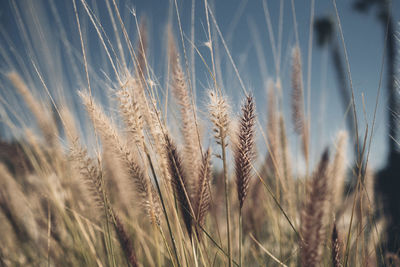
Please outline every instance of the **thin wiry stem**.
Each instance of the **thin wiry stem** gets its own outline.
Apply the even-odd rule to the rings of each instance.
[[[154,167],[151,160],[150,156],[146,151],[147,158],[149,162],[150,167],[153,175],[156,186],[160,199],[162,206],[163,211],[165,216],[171,240],[173,245],[174,253],[175,258],[178,265],[179,266],[181,266],[178,256],[175,238],[174,238],[171,227],[170,222],[167,211],[165,206],[164,199],[162,195],[160,186],[155,172]],[[160,226],[160,230],[162,231],[162,229]],[[164,234],[162,232],[162,234],[164,238]]]
[[[229,191],[229,187],[227,171],[226,154],[226,148],[225,139],[221,139],[222,156],[223,164],[224,181],[225,189],[225,193],[226,213],[227,228],[228,244],[228,248],[229,266],[231,267],[232,265],[232,250],[231,245],[230,224],[230,212]]]

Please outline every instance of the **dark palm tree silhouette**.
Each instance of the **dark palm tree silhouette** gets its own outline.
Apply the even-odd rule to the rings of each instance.
[[[400,255],[400,184],[400,154],[397,148],[396,140],[398,128],[396,120],[396,114],[398,114],[398,106],[395,88],[395,68],[396,52],[393,20],[390,11],[390,2],[387,0],[357,0],[353,6],[357,11],[366,13],[373,8],[376,10],[376,14],[384,29],[385,37],[387,76],[387,100],[388,136],[387,140],[388,144],[388,153],[386,166],[378,174],[376,182],[376,190],[383,205],[383,215],[385,215],[387,222],[385,242],[383,247],[385,251],[398,254]]]
[[[390,11],[389,0],[356,0],[353,7],[357,12],[366,13],[371,9],[375,9],[377,17],[382,26],[384,35],[385,45],[385,55],[387,82],[387,113],[388,131],[387,142],[388,150],[386,162],[386,166],[378,172],[375,184],[375,189],[378,202],[383,209],[377,211],[376,216],[385,216],[387,223],[385,234],[382,245],[384,252],[396,253],[400,256],[400,154],[398,150],[396,141],[398,128],[396,117],[398,113],[398,106],[395,88],[395,69],[396,51],[393,20]],[[328,16],[320,19],[316,20],[315,28],[318,35],[318,42],[320,46],[325,46],[329,45],[343,105],[346,110],[350,102],[350,92],[348,86],[348,80],[345,74],[345,70],[337,40],[333,38],[335,29],[333,21]],[[355,144],[355,126],[353,116],[347,116],[347,126]]]

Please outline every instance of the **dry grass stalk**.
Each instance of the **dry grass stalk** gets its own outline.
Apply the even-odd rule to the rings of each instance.
[[[255,156],[255,128],[254,130],[255,122],[255,104],[252,96],[248,95],[242,108],[242,115],[240,119],[239,128],[237,135],[237,142],[234,149],[234,155],[236,175],[237,192],[240,206],[239,215],[239,266],[242,266],[242,233],[243,229],[242,222],[242,212],[243,204],[248,192],[249,184],[252,173],[252,162]]]
[[[85,180],[89,181],[94,198],[101,208],[105,209],[107,220],[110,220],[113,224],[119,241],[122,249],[129,263],[133,266],[138,266],[136,256],[133,247],[132,242],[127,234],[123,225],[119,218],[114,211],[108,197],[108,195],[104,186],[104,182],[103,175],[99,162],[95,163],[94,160],[89,157],[86,150],[82,149],[76,141],[72,148],[72,154],[71,152],[72,159],[76,164],[82,176]]]
[[[282,172],[279,174],[283,175],[283,180],[281,180],[282,187],[285,192],[293,192],[292,190],[294,189],[291,165],[289,148],[287,134],[283,116],[280,112],[279,115],[279,131],[281,150],[280,148],[281,162],[281,168]],[[279,175],[278,178],[280,178]]]
[[[64,106],[60,108],[60,115],[62,119],[65,132],[66,133],[66,137],[70,145],[72,145],[74,141],[78,139],[79,137],[79,132],[76,125],[74,116],[69,109],[65,106]]]
[[[238,143],[235,147],[234,154],[235,162],[236,178],[238,197],[240,205],[240,209],[242,209],[244,201],[246,197],[248,190],[249,182],[251,177],[252,165],[252,161],[255,155],[255,127],[255,104],[252,96],[247,96],[244,104],[242,108],[242,115],[240,119],[240,126],[238,134]]]
[[[187,178],[183,168],[181,158],[179,154],[178,150],[176,146],[170,138],[166,135],[166,149],[168,152],[168,158],[169,168],[171,179],[171,183],[176,197],[179,203],[180,211],[190,238],[192,235],[192,215],[193,213],[191,205],[191,201],[187,190],[188,186]]]
[[[20,54],[15,48],[9,56],[7,48],[3,51],[8,65],[23,70],[34,82],[51,85],[49,95],[70,97],[67,92],[62,92],[64,81],[72,86],[83,83],[82,79],[87,79],[88,85],[101,85],[103,76],[110,84],[118,80],[119,114],[124,121],[127,140],[119,134],[117,127],[88,94],[81,95],[94,127],[102,142],[102,151],[93,159],[78,141],[80,132],[75,126],[73,115],[64,107],[57,109],[64,125],[68,143],[72,145],[72,163],[58,164],[50,152],[53,147],[61,147],[57,134],[57,117],[52,117],[45,99],[35,98],[34,93],[25,83],[29,78],[12,72],[6,75],[25,101],[47,144],[35,139],[33,134],[19,132],[18,125],[12,125],[14,118],[20,119],[10,103],[0,110],[1,121],[12,126],[12,134],[24,136],[22,147],[31,165],[28,172],[16,172],[10,175],[0,162],[0,219],[6,222],[0,224],[0,266],[43,265],[71,266],[103,264],[116,266],[125,264],[124,253],[129,265],[138,266],[138,259],[145,265],[169,265],[184,266],[199,261],[204,265],[224,265],[228,260],[231,267],[236,257],[240,266],[269,265],[278,264],[314,266],[326,263],[341,267],[342,250],[335,224],[331,233],[332,250],[322,248],[327,237],[324,232],[333,222],[327,222],[327,212],[336,210],[341,203],[345,174],[345,156],[347,137],[345,133],[339,133],[336,153],[331,165],[326,152],[308,182],[310,123],[305,110],[300,47],[295,46],[292,56],[292,101],[294,129],[300,141],[307,166],[307,194],[299,194],[303,189],[302,179],[292,179],[289,136],[286,132],[284,118],[279,111],[285,101],[280,76],[276,78],[276,84],[268,82],[268,114],[267,141],[269,148],[266,168],[259,172],[262,179],[252,179],[255,135],[254,99],[246,99],[242,118],[233,122],[229,119],[229,106],[217,84],[222,84],[217,40],[211,34],[215,28],[222,37],[216,20],[210,27],[208,16],[213,12],[205,0],[208,34],[206,45],[211,50],[210,80],[215,78],[215,91],[210,92],[209,114],[213,125],[213,134],[220,149],[217,156],[222,159],[223,169],[212,174],[211,151],[202,152],[196,116],[195,94],[191,96],[190,83],[174,43],[170,42],[167,53],[169,58],[168,75],[156,81],[171,83],[181,120],[171,122],[181,126],[182,152],[169,137],[165,138],[167,131],[166,122],[175,119],[162,112],[158,96],[165,92],[161,97],[168,103],[168,88],[156,85],[153,77],[160,77],[147,62],[149,36],[144,19],[138,24],[139,39],[134,50],[129,37],[133,25],[125,24],[119,13],[121,6],[117,0],[106,1],[113,32],[100,19],[105,14],[97,14],[97,6],[81,1],[105,49],[106,71],[111,64],[115,73],[96,74],[97,60],[89,62],[99,51],[91,51],[78,25],[83,58],[76,60],[72,52],[77,40],[69,39],[55,5],[50,1],[52,12],[57,21],[56,28],[63,31],[60,44],[55,44],[54,49],[36,49],[46,42],[50,28],[41,26],[41,11],[36,15],[34,6],[29,6],[27,11],[15,1],[10,1],[18,27],[22,32],[26,50]],[[373,182],[368,172],[359,180],[364,183],[355,190],[357,195],[349,205],[358,221],[358,231],[349,226],[348,262],[353,265],[375,263],[387,256],[388,264],[398,262],[398,255],[380,255],[377,246],[380,233],[374,229],[367,207],[374,201],[369,189]],[[131,187],[124,186],[130,176],[137,194],[152,223],[146,223],[147,217],[135,217],[128,205]],[[275,262],[264,255],[243,238],[242,217],[248,225],[247,232],[257,235],[257,243]],[[91,209],[93,202],[100,206],[107,220],[104,228],[98,226],[97,209]],[[216,199],[215,220],[205,220],[212,198]],[[194,44],[196,6],[192,0],[192,37],[190,43]],[[340,224],[347,228],[350,211],[344,206]],[[81,175],[88,184],[95,201],[87,201],[89,194],[81,181],[77,180]],[[50,67],[66,65],[65,78],[62,71],[53,76]],[[50,50],[61,52],[53,55],[54,62],[40,60]],[[188,239],[180,225],[187,230],[190,237],[200,237],[189,246]],[[278,76],[280,63],[280,47],[275,47]],[[208,69],[207,58],[193,45],[192,54],[196,50]],[[221,38],[237,76],[241,79],[231,55]],[[74,9],[78,24],[82,13],[73,0]],[[300,214],[296,209],[300,197],[306,201]],[[160,225],[160,204],[162,204],[166,225]],[[236,174],[237,192],[229,192],[235,181],[228,177]],[[228,142],[233,146],[234,161],[229,159]],[[211,192],[209,181],[214,178],[217,184],[215,192]],[[143,245],[143,253],[135,254],[135,243]],[[194,54],[187,65],[195,74]],[[6,92],[1,100],[7,104],[12,92]],[[265,0],[263,6],[268,22],[270,14]],[[221,232],[218,225],[222,217],[226,222]],[[158,177],[164,178],[164,188],[159,187]],[[230,222],[239,212],[239,224]],[[34,60],[23,62],[25,52]],[[62,161],[66,157],[61,149],[57,155]],[[171,227],[168,216],[172,217],[177,227]],[[128,72],[129,64],[134,64],[134,74]],[[84,65],[87,75],[80,75],[79,71]],[[14,40],[5,33],[5,37],[11,45]],[[164,235],[164,226],[168,226],[169,237]],[[137,23],[136,11],[132,9],[133,20]],[[179,6],[175,3],[180,28]],[[130,59],[125,59],[125,49],[129,50]],[[298,244],[294,232],[303,240]],[[73,80],[69,81],[69,73],[75,73]],[[120,38],[123,33],[126,43],[122,44]],[[13,156],[5,152],[5,160]],[[296,228],[300,220],[300,236]],[[175,192],[177,203],[170,193]],[[38,78],[31,68],[32,62]],[[112,224],[115,234],[108,228]],[[131,232],[137,239],[133,243]],[[165,249],[161,246],[160,237],[164,243]],[[64,180],[65,176],[76,180]],[[299,257],[293,256],[300,250]],[[123,223],[130,222],[129,228]]]
[[[291,79],[293,91],[292,92],[292,118],[294,126],[294,130],[295,130],[297,134],[301,135],[305,126],[304,121],[305,120],[304,115],[304,101],[303,90],[302,69],[301,54],[299,46],[294,46],[292,53],[292,75]]]
[[[138,70],[137,70],[140,80],[144,86],[146,80],[147,66],[147,62],[146,58],[148,45],[148,40],[147,23],[146,18],[143,16],[140,21],[139,28],[139,36],[138,45],[137,64]]]
[[[119,217],[114,213],[115,227],[116,233],[122,249],[131,267],[137,267],[139,266],[134,248],[133,249],[133,244],[121,221]]]
[[[38,136],[31,130],[26,128],[25,133],[24,132],[28,145],[29,143],[29,154],[30,152],[29,160],[32,164],[34,169],[42,171],[51,172],[52,172],[51,161],[51,159],[49,159],[48,155],[44,149],[42,144],[38,138]]]
[[[166,182],[170,180],[167,161],[168,155],[167,151],[165,151],[164,134],[165,130],[163,125],[161,123],[161,119],[159,110],[157,108],[157,104],[154,98],[149,99],[146,95],[145,89],[146,85],[138,79],[131,78],[129,81],[132,88],[132,103],[137,103],[139,108],[140,114],[143,116],[144,120],[143,130],[148,132],[148,140],[154,144],[157,161],[163,177]]]
[[[181,125],[181,131],[184,142],[184,159],[183,163],[187,173],[191,180],[189,181],[190,185],[190,192],[192,196],[194,195],[198,181],[194,180],[198,177],[198,172],[201,160],[201,151],[199,146],[196,123],[195,122],[196,116],[195,116],[192,102],[193,100],[186,82],[185,76],[181,66],[179,54],[178,54],[175,42],[172,37],[172,33],[169,33],[169,56],[172,73],[172,90],[176,100],[180,108],[180,113],[182,122]]]
[[[167,181],[169,181],[167,157],[167,152],[165,151],[164,136],[163,137],[165,131],[161,118],[160,113],[157,107],[157,102],[152,91],[153,84],[149,79],[147,58],[148,38],[146,18],[142,16],[139,26],[139,38],[137,46],[138,55],[137,57],[135,77],[128,77],[128,84],[132,87],[131,101],[137,105],[141,115],[144,120],[143,127],[143,131],[148,130],[149,141],[154,142],[155,152],[163,178]]]
[[[40,103],[32,94],[23,80],[19,74],[15,72],[11,72],[7,74],[8,78],[17,90],[19,94],[23,97],[25,102],[32,113],[36,119],[46,141],[49,141],[49,144],[57,145],[55,136],[57,132],[57,128],[52,118],[45,108]]]
[[[342,262],[342,246],[341,242],[339,238],[338,229],[337,231],[336,223],[334,223],[331,238],[332,246],[331,251],[332,263],[333,267],[341,267],[342,265],[341,260]]]
[[[92,198],[99,208],[105,208],[108,217],[111,213],[111,207],[104,186],[103,174],[100,166],[99,159],[97,162],[93,159],[89,157],[87,151],[80,146],[76,140],[71,148],[70,157],[80,174],[84,181],[88,182],[88,188],[92,195]]]
[[[227,140],[229,128],[229,124],[228,111],[229,107],[221,92],[215,91],[216,92],[210,91],[209,95],[210,99],[210,103],[209,107],[210,113],[210,117],[213,124],[214,138],[215,136],[216,141],[221,147],[221,153],[220,157],[223,163],[223,174],[225,197],[225,203],[227,232],[228,254],[229,262],[229,266],[232,266],[232,249],[231,244],[230,221],[230,203],[229,196],[230,194],[228,178],[228,170],[226,156],[226,148],[228,144]]]
[[[131,208],[131,189],[130,182],[126,165],[119,155],[116,153],[114,148],[109,146],[109,144],[103,144],[102,147],[101,157],[103,170],[103,175],[105,178],[105,187],[108,188],[108,194],[112,203],[115,203],[114,208],[123,211],[128,214],[131,212],[135,212]],[[143,196],[139,196],[139,200],[141,200]]]
[[[302,137],[302,146],[305,159],[308,164],[309,151],[308,153],[309,142],[308,124],[306,121],[304,107],[303,85],[302,70],[301,54],[299,46],[294,46],[292,53],[292,75],[291,79],[293,91],[292,92],[292,118],[295,132]]]
[[[308,182],[308,187],[305,203],[302,209],[301,218],[301,234],[303,238],[301,242],[301,260],[302,266],[318,266],[321,264],[321,260],[323,245],[325,241],[326,215],[326,211],[328,188],[328,179],[327,172],[329,161],[328,149],[323,154],[323,155],[313,176]]]
[[[37,242],[39,238],[38,226],[31,209],[30,202],[31,200],[27,198],[19,184],[15,180],[15,179],[9,172],[4,164],[0,162],[0,209],[7,219],[12,227],[17,238],[23,243],[27,242],[31,240]]]
[[[211,179],[211,149],[209,148],[205,153],[199,173],[198,183],[196,196],[194,201],[195,205],[195,211],[197,223],[202,226],[203,226],[206,215],[210,207],[211,202],[211,198],[210,185],[209,183]]]
[[[273,170],[275,174],[283,172],[275,169],[279,168],[277,160],[279,156],[279,146],[280,141],[279,136],[279,125],[277,112],[276,99],[274,84],[272,80],[268,80],[267,87],[267,102],[268,100],[267,107],[268,111],[267,116],[267,130],[266,128],[268,143],[269,141],[269,153],[267,161],[269,166]],[[274,160],[277,164],[272,164]]]
[[[227,144],[227,139],[229,131],[229,112],[230,108],[226,100],[223,96],[218,93],[213,91],[209,91],[209,98],[210,102],[209,106],[210,118],[213,124],[213,129],[215,140],[220,146],[223,139],[226,146]]]
[[[154,196],[151,192],[152,185],[149,180],[148,176],[144,174],[143,170],[141,168],[136,162],[134,156],[127,147],[121,140],[115,129],[115,127],[109,120],[102,110],[93,100],[89,95],[81,92],[80,95],[83,101],[87,111],[94,125],[95,129],[99,132],[103,142],[113,149],[124,163],[128,171],[129,177],[134,181],[137,192],[141,198],[142,203],[146,209],[147,212],[150,217],[152,223],[158,223],[159,219],[159,214],[157,213],[158,199],[153,199]]]
[[[140,108],[137,102],[129,89],[131,88],[130,83],[135,83],[135,80],[128,80],[126,86],[124,86],[119,90],[118,95],[119,103],[121,114],[130,135],[139,149],[139,151],[144,151],[144,146],[143,148],[145,142],[143,128],[143,119]]]
[[[330,183],[331,191],[330,202],[329,200],[330,206],[330,212],[335,214],[340,204],[342,203],[344,186],[345,182],[346,172],[346,160],[347,160],[346,156],[348,137],[347,133],[344,131],[340,131],[337,138],[336,150],[334,158],[332,163],[330,167],[330,172],[329,176],[331,177]]]

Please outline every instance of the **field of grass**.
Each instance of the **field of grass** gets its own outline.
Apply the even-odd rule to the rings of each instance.
[[[41,1],[38,7],[32,2],[10,1],[22,45],[14,45],[2,30],[2,38],[8,42],[0,45],[2,59],[0,121],[13,138],[0,139],[0,266],[400,266],[397,182],[390,183],[399,173],[391,164],[398,161],[396,138],[390,139],[390,150],[395,160],[381,173],[368,167],[373,125],[364,132],[358,132],[357,120],[363,117],[355,109],[351,75],[338,11],[336,9],[335,25],[338,25],[338,50],[345,55],[341,69],[344,79],[344,100],[349,104],[347,128],[335,133],[336,139],[329,146],[311,150],[310,144],[317,134],[310,127],[311,114],[307,101],[309,81],[305,82],[310,62],[302,54],[297,36],[290,49],[290,76],[266,78],[266,103],[259,109],[255,99],[258,95],[243,84],[241,76],[207,0],[199,0],[204,8],[203,27],[209,41],[200,50],[182,29],[177,1],[170,1],[172,17],[178,21],[176,27],[165,26],[165,44],[163,46],[167,63],[164,67],[151,65],[148,54],[152,53],[145,18],[138,18],[134,9],[128,10],[118,0],[104,0],[104,10],[99,11],[95,1],[68,0],[64,11],[58,10],[53,1]],[[219,39],[241,89],[239,103],[232,103],[233,98],[219,83],[221,63],[213,41]],[[198,82],[192,57],[197,57],[209,80]],[[285,116],[283,98],[291,102],[291,116]],[[283,94],[282,79],[291,85],[290,94]],[[98,18],[101,12],[108,12],[109,25]],[[67,13],[71,25],[62,24],[61,14]],[[287,133],[293,128],[296,142],[290,142]],[[387,35],[393,34],[392,23],[387,23]],[[267,110],[267,120],[264,124],[259,115]],[[376,178],[385,177],[387,183],[377,183]],[[107,63],[99,70],[95,62]],[[353,160],[348,151],[356,151]],[[199,90],[200,83],[209,89]],[[206,99],[204,106],[197,98]],[[266,9],[266,1],[258,3]],[[155,77],[163,76],[162,83]],[[295,15],[295,3],[291,3]],[[375,197],[380,191],[383,197]]]

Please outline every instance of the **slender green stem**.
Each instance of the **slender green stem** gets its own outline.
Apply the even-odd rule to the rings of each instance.
[[[232,250],[231,246],[230,227],[230,213],[229,192],[229,186],[227,173],[226,158],[225,139],[221,138],[222,157],[223,163],[223,171],[225,186],[225,191],[226,211],[227,231],[228,247],[228,249],[229,267],[233,266],[232,265]],[[220,131],[223,132],[223,130],[221,127]]]
[[[242,218],[242,210],[240,207],[239,214],[239,267],[243,266],[242,265],[242,243],[243,235]]]
[[[172,233],[172,229],[170,225],[170,223],[165,205],[162,195],[161,191],[157,177],[155,173],[154,167],[151,160],[150,155],[147,153],[146,153],[151,169],[155,182],[162,206],[164,214],[165,215],[170,237],[172,241],[174,252],[175,258],[177,262],[178,266],[181,266],[179,261],[177,251],[175,239]]]
[[[159,237],[156,224],[152,224],[153,228],[153,234],[154,238],[156,241],[156,251],[157,249],[156,258],[157,266],[160,267],[161,267],[161,249],[158,248],[159,242]]]
[[[106,244],[109,244],[106,247],[108,255],[109,262],[110,260],[112,264],[112,266],[116,266],[116,264],[114,254],[112,241],[110,228],[109,225],[109,219],[108,219],[111,214],[109,214],[109,208],[107,204],[107,200],[104,190],[102,193],[104,211],[106,220],[105,219],[106,227],[106,234],[107,232],[106,239]],[[110,258],[111,255],[111,259]]]
[[[167,249],[169,255],[171,259],[171,261],[174,267],[176,266],[175,263],[172,258],[173,258],[172,253],[167,241],[161,226],[158,227],[161,234],[163,240]]]
[[[264,186],[267,190],[280,210],[290,225],[293,230],[300,240],[303,240],[303,238],[299,232],[297,231],[289,217],[280,204],[278,200],[272,191],[272,190],[269,186],[263,179],[254,167],[253,165],[252,167],[253,169],[256,174],[256,175],[260,181]]]
[[[194,262],[195,260],[195,267],[198,267],[198,262],[197,255],[194,243],[194,239],[191,239],[192,248],[193,252]]]
[[[211,236],[200,224],[197,224],[198,226],[212,242],[226,257],[230,256],[228,254]],[[235,262],[237,261],[232,260],[232,261],[235,266],[239,266],[239,264]]]

